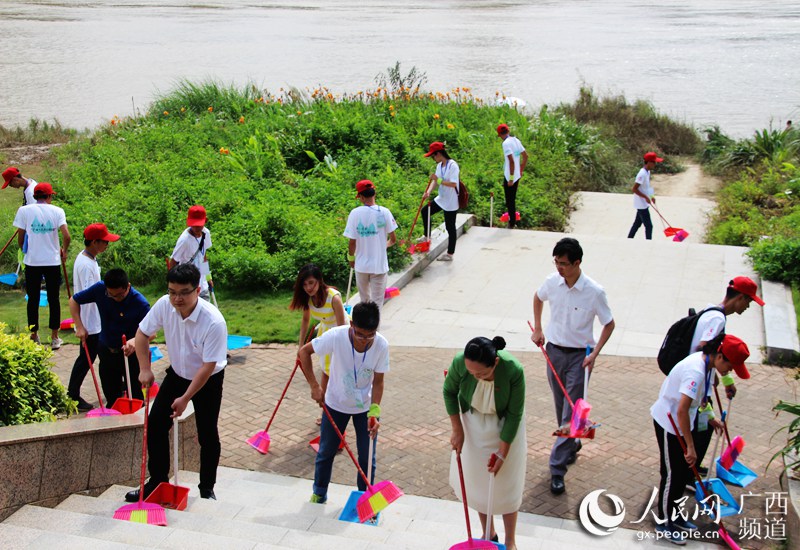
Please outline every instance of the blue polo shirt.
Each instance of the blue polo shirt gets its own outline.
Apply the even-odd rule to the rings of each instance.
[[[99,336],[99,342],[109,348],[118,349],[122,346],[122,337],[124,333],[129,341],[134,338],[140,322],[150,310],[150,306],[145,297],[131,286],[130,290],[124,300],[119,302],[107,296],[104,282],[100,281],[88,288],[73,295],[73,299],[80,305],[95,303],[99,311],[101,322],[101,330]]]

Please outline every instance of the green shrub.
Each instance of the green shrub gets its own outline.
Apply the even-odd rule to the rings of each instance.
[[[0,426],[50,421],[55,420],[58,415],[68,415],[76,413],[76,402],[69,399],[57,376],[51,371],[53,353],[49,348],[36,344],[25,334],[10,335],[6,332],[7,326],[0,321]]]
[[[800,263],[798,259],[800,255],[800,237],[790,238],[779,236],[777,237],[764,239],[756,243],[747,253],[751,259],[757,272],[764,278],[789,284],[800,284]]]

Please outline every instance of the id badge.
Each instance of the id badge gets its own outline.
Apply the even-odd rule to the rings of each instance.
[[[703,432],[707,430],[709,425],[710,414],[709,410],[698,411],[698,417],[697,428],[699,432]]]

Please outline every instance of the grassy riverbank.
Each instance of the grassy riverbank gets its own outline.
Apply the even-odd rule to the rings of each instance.
[[[398,238],[406,238],[433,163],[422,156],[431,141],[444,141],[471,193],[469,211],[488,226],[490,195],[495,194],[495,224],[502,213],[502,148],[494,128],[503,121],[527,147],[530,159],[518,196],[522,227],[561,231],[569,214],[568,196],[577,189],[606,191],[629,185],[645,149],[685,154],[693,151],[674,137],[691,130],[658,114],[651,104],[597,98],[584,89],[575,103],[526,115],[508,106],[474,97],[467,87],[441,92],[425,92],[397,85],[342,96],[324,88],[270,92],[253,87],[235,88],[213,83],[184,83],[155,102],[144,115],[114,120],[88,135],[74,135],[48,158],[38,179],[52,182],[58,193],[56,203],[65,208],[75,238],[71,256],[80,248],[79,228],[99,220],[124,237],[100,258],[104,269],[122,265],[150,299],[161,294],[165,260],[184,226],[187,207],[198,202],[207,208],[214,244],[209,255],[221,302],[233,332],[251,335],[260,341],[294,341],[299,316],[287,314],[288,291],[299,267],[310,260],[321,265],[328,281],[344,289],[348,270],[344,257],[347,242],[341,235],[348,211],[358,204],[354,197],[354,182],[367,177],[377,183],[379,203],[391,209],[400,227]],[[7,191],[0,206],[0,217],[8,228],[19,197]],[[626,139],[636,128],[661,128],[659,140]],[[409,260],[403,246],[390,249],[390,266],[397,270]],[[13,269],[8,254],[0,268]],[[10,323],[24,323],[24,313]],[[670,124],[679,130],[663,131]]]

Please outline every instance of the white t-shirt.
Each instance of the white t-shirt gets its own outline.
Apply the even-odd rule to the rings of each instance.
[[[371,403],[374,373],[385,373],[389,371],[389,361],[388,342],[381,334],[376,333],[375,339],[364,353],[356,352],[350,338],[350,326],[337,326],[312,340],[312,347],[317,355],[331,355],[329,380],[325,396],[326,404],[337,411],[348,414],[360,414],[368,411]]]
[[[434,201],[445,211],[454,211],[458,210],[458,187],[460,180],[460,170],[458,165],[454,160],[450,159],[442,163],[438,163],[435,172],[436,176],[442,181],[455,182],[457,187],[444,186],[440,184],[438,187],[438,194]]]
[[[37,202],[34,196],[34,190],[37,183],[36,181],[30,178],[27,178],[27,184],[24,190],[24,205],[34,204]]]
[[[101,274],[99,265],[97,261],[81,251],[76,258],[73,270],[73,292],[77,293],[88,288],[101,280]],[[81,321],[89,335],[99,334],[101,330],[101,322],[99,313],[95,303],[88,303],[80,306]]]
[[[645,167],[641,168],[636,177],[635,182],[639,184],[639,191],[647,196],[651,198],[654,196],[654,190],[651,185],[650,180],[650,173]],[[640,196],[634,193],[634,197],[633,204],[636,209],[644,209],[649,208],[649,204]]]
[[[396,230],[398,226],[390,211],[384,207],[376,205],[369,206],[363,205],[352,210],[349,215],[345,230],[343,234],[347,238],[356,240],[355,264],[354,268],[356,272],[362,273],[379,274],[388,273],[389,269],[386,245],[388,235]]]
[[[575,348],[584,348],[588,345],[594,346],[593,323],[595,315],[603,326],[610,323],[613,319],[604,288],[582,272],[572,289],[568,287],[563,277],[556,272],[548,276],[536,293],[541,301],[550,301],[550,319],[545,331],[547,341],[560,346]]]
[[[689,411],[690,426],[694,424],[698,408],[702,401],[707,374],[702,352],[696,352],[676,364],[662,384],[657,401],[652,406],[650,410],[652,418],[665,430],[672,434],[676,434],[666,414],[670,412],[676,424],[678,424],[677,412],[679,403],[682,395],[686,395],[692,399]],[[716,379],[716,370],[712,368],[710,382],[705,390],[706,397],[710,397],[713,386]]]
[[[13,226],[26,231],[26,235],[28,246],[24,259],[25,266],[57,266],[61,263],[59,239],[58,234],[61,226],[67,226],[64,209],[50,204],[39,202],[21,207],[17,211]]]
[[[526,150],[519,139],[513,136],[508,136],[502,143],[503,154],[504,158],[504,176],[507,181],[512,181],[511,178],[508,156],[513,154],[513,159],[515,164],[515,168],[513,180],[515,182],[521,178],[521,170],[520,155]]]
[[[708,342],[720,334],[725,329],[726,323],[726,315],[720,311],[712,310],[703,314],[698,320],[693,336],[690,349],[690,353],[698,351],[699,342]],[[705,309],[712,307],[720,307],[719,304],[708,304]]]
[[[191,228],[187,227],[181,234],[178,239],[172,254],[171,258],[178,263],[187,263],[191,261],[200,271],[201,275],[200,282],[200,287],[202,292],[208,291],[208,283],[205,276],[210,272],[208,264],[205,260],[205,256],[207,251],[212,245],[210,233],[208,229],[204,227],[200,239],[189,232]],[[199,247],[203,239],[203,249],[198,252]],[[204,241],[202,235],[206,235]]]
[[[160,298],[141,322],[138,328],[149,338],[163,328],[171,365],[177,376],[192,381],[204,362],[215,362],[216,364],[212,374],[216,374],[227,366],[227,328],[225,320],[218,309],[205,300],[198,299],[196,308],[186,319],[182,319],[181,314],[170,304],[169,295]]]

